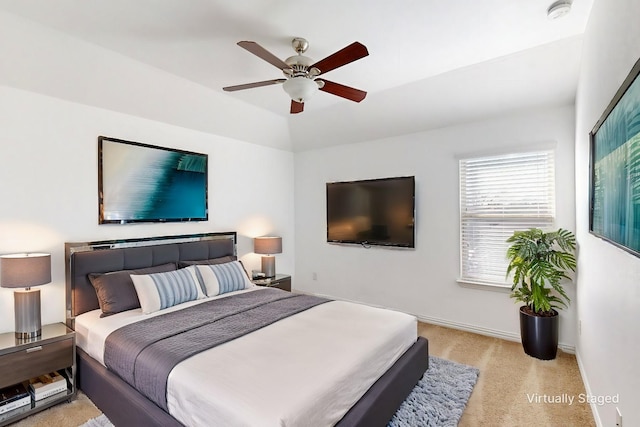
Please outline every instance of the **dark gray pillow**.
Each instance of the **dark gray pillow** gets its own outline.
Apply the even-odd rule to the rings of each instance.
[[[149,274],[166,272],[177,270],[176,263],[167,263],[162,265],[139,269],[124,270],[106,273],[90,273],[88,277],[96,292],[100,307],[102,311],[101,317],[104,317],[128,310],[140,308],[140,303],[133,282],[130,277],[131,274]]]
[[[183,261],[179,261],[178,264],[179,268],[184,268],[193,265],[210,265],[221,264],[237,260],[237,256],[226,256],[222,257],[210,259],[200,260]]]

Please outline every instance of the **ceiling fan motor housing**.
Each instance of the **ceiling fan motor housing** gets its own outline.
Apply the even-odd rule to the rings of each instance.
[[[282,71],[286,74],[290,73],[293,77],[300,76],[306,76],[309,72],[309,67],[315,62],[310,58],[303,55],[295,55],[286,59],[285,63],[291,67]]]

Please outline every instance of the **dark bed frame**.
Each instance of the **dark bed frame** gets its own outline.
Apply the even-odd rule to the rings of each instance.
[[[172,262],[200,260],[236,255],[236,232],[230,232],[105,241],[85,243],[65,243],[66,279],[67,325],[73,329],[75,316],[100,307],[93,287],[88,279],[88,274],[143,268]],[[77,352],[77,385],[116,426],[179,426],[183,425],[79,348]],[[385,426],[428,368],[428,341],[420,336],[415,344],[407,350],[393,366],[378,380],[338,423],[339,427],[356,426]]]

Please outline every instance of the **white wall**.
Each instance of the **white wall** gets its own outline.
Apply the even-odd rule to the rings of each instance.
[[[238,252],[248,268],[259,268],[259,255],[253,254],[252,237],[273,233],[283,236],[283,253],[277,256],[278,271],[293,272],[294,262],[293,219],[293,154],[288,152],[79,104],[0,85],[0,224],[0,253],[45,251],[52,253],[52,284],[41,287],[43,324],[64,320],[64,243],[68,241],[84,241],[221,231],[237,231],[239,235]],[[179,224],[98,225],[97,174],[97,139],[100,135],[209,154],[209,221]],[[0,332],[12,331],[14,326],[12,290],[0,289]]]
[[[474,155],[505,153],[555,145],[557,160],[557,226],[574,230],[574,110],[572,106],[525,112],[491,120],[387,139],[296,153],[295,159],[296,289],[391,308],[415,314],[424,320],[519,340],[518,308],[506,293],[463,287],[456,282],[459,272],[458,159]],[[414,175],[416,179],[416,250],[399,250],[330,244],[326,242],[325,182]],[[560,344],[570,348],[575,344],[575,305],[561,312]],[[568,293],[574,301],[574,284],[568,284]]]
[[[578,306],[577,314],[582,323],[581,334],[577,340],[577,353],[587,390],[595,396],[619,396],[619,404],[592,405],[598,425],[615,426],[615,406],[620,408],[625,426],[640,426],[640,366],[637,361],[640,350],[640,330],[637,325],[640,302],[640,259],[588,233],[589,191],[589,133],[640,56],[640,27],[637,20],[640,15],[640,2],[636,0],[596,0],[585,34],[583,60],[576,105],[576,219],[579,248]]]

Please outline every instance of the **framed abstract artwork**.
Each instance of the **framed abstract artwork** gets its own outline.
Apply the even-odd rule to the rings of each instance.
[[[591,174],[590,187],[590,232],[595,235],[635,255],[640,257],[640,77],[640,60],[638,60],[609,105],[590,133],[591,153],[590,170]]]
[[[208,181],[208,155],[101,136],[98,139],[98,180],[99,224],[121,224],[143,222],[169,222],[206,221],[208,217],[207,189]]]

